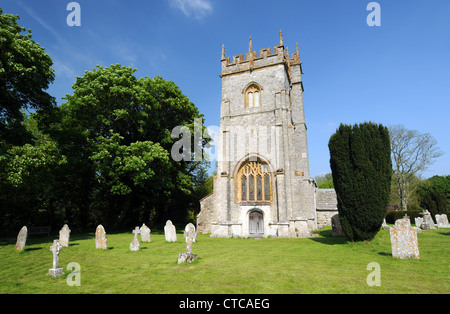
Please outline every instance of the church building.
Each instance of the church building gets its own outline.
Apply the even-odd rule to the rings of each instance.
[[[311,231],[318,228],[317,205],[319,193],[315,181],[310,177],[307,132],[303,100],[302,64],[297,44],[295,52],[291,55],[283,42],[283,37],[280,30],[280,41],[273,52],[268,47],[254,52],[251,36],[248,53],[234,56],[232,60],[226,56],[224,47],[222,47],[222,72],[220,76],[222,80],[222,95],[220,125],[220,131],[216,148],[218,152],[218,165],[217,174],[214,178],[214,192],[200,201],[201,211],[197,218],[197,228],[199,233],[220,237],[306,237],[311,235]]]

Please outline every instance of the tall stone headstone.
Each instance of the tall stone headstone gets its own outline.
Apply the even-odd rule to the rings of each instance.
[[[438,228],[450,228],[450,224],[448,220],[448,218],[446,214],[440,214],[442,215],[436,214],[435,217]]]
[[[175,227],[170,220],[168,220],[164,228],[165,238],[167,242],[177,242],[177,238],[176,231]]]
[[[49,274],[53,277],[58,277],[62,275],[63,271],[63,269],[61,268],[59,268],[59,253],[62,249],[62,247],[59,242],[59,240],[54,240],[53,244],[54,245],[50,246],[50,250],[53,254],[53,268],[49,269]]]
[[[28,232],[28,230],[26,226],[23,226],[19,233],[17,237],[16,246],[16,250],[19,251],[23,251],[26,243]]]
[[[69,245],[69,240],[71,231],[66,223],[62,228],[59,233],[59,242],[62,247],[68,247]]]
[[[392,253],[392,257],[403,259],[420,259],[418,241],[417,237],[417,233],[415,229],[411,227],[410,220],[406,218],[396,220],[395,224],[390,230],[390,237]]]
[[[138,239],[138,235],[140,232],[139,227],[135,227],[135,230],[133,231],[134,235],[134,239],[133,240],[130,244],[130,250],[133,251],[139,251],[140,248],[140,244]]]
[[[151,229],[145,225],[145,222],[141,227],[140,229],[141,239],[142,242],[151,242]]]
[[[101,225],[99,225],[96,230],[96,248],[98,249],[102,249],[106,250],[108,248],[107,246],[107,242],[106,233],[104,227]]]
[[[185,253],[180,253],[178,257],[178,264],[185,263],[183,262],[188,262],[190,263],[194,261],[194,260],[198,258],[198,255],[194,254],[192,254],[192,245],[195,241],[197,237],[197,233],[195,231],[195,226],[190,223],[186,226],[184,234],[185,238],[186,236],[186,241],[187,245]]]
[[[195,226],[191,223],[190,223],[186,226],[185,230],[184,235],[186,239],[187,247],[187,248],[186,252],[190,254],[191,252],[192,254],[192,243],[194,243],[197,237],[197,233],[195,231]]]

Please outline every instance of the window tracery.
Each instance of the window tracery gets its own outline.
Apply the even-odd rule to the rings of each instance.
[[[269,168],[266,164],[259,162],[248,162],[239,170],[238,175],[238,201],[245,202],[272,202],[272,178],[270,174]]]

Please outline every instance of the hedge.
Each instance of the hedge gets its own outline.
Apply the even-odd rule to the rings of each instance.
[[[396,220],[404,218],[405,214],[410,218],[410,220],[411,224],[415,224],[415,220],[414,219],[418,217],[421,218],[424,216],[420,214],[424,211],[418,210],[408,210],[406,211],[391,211],[387,212],[385,219],[386,219],[386,223],[392,224],[396,224],[395,223]]]

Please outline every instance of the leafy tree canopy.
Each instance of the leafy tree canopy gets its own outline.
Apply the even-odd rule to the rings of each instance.
[[[46,110],[55,106],[54,98],[45,91],[54,80],[54,71],[51,67],[53,62],[50,57],[39,44],[33,41],[31,31],[27,31],[17,23],[19,16],[10,14],[4,14],[0,7],[0,141],[3,146],[8,145],[21,145],[31,140],[30,135],[26,131],[22,124],[22,116],[21,109]]]

